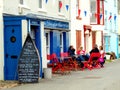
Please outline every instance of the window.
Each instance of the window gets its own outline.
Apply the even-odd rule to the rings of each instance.
[[[114,7],[116,7],[116,0],[114,0]]]
[[[62,5],[62,1],[60,1],[59,0],[58,5],[59,12],[61,12]]]
[[[106,36],[104,37],[105,45],[104,43],[105,47],[104,45],[105,49],[105,52],[109,52],[110,50],[110,36]]]
[[[76,0],[76,16],[79,16],[79,0]]]
[[[46,39],[46,54],[50,54],[50,37],[49,32],[47,32],[45,33]]]
[[[24,5],[23,0],[20,0],[20,4],[22,4],[23,6],[23,3]]]
[[[91,0],[90,2],[91,8],[90,6],[91,14],[92,14],[90,20],[91,24],[97,23],[96,22],[97,18],[97,14],[96,9],[97,9],[96,0]]]
[[[120,34],[119,36],[119,43],[120,41]]]
[[[105,30],[107,30],[107,18],[105,18]]]
[[[109,28],[110,32],[113,32],[112,21],[112,13],[110,11],[109,20],[108,18],[109,22]]]
[[[81,11],[80,8],[80,0],[76,0],[76,19],[81,19],[80,16]]]
[[[114,19],[114,32],[117,32],[116,21]]]
[[[104,14],[104,1],[102,0],[90,0],[90,3],[91,7],[90,7],[92,15],[90,19],[91,24],[104,24],[103,21],[104,21],[103,16],[104,18],[103,14],[104,16],[103,12]]]
[[[110,22],[110,30],[109,28],[110,32],[114,31],[112,29],[112,20],[110,20],[109,24]]]
[[[39,8],[42,8],[42,0],[39,0]]]
[[[60,33],[60,52],[63,52],[63,33]]]

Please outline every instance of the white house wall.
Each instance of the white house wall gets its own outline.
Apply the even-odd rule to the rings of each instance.
[[[76,8],[75,10],[76,6],[76,2],[75,1],[77,0],[75,0],[69,5],[71,6],[70,11],[71,9],[71,15],[70,13],[71,17],[71,21],[70,28],[71,26],[70,39],[70,44],[74,46],[76,49],[76,34],[75,30],[77,29],[76,26],[76,25],[80,22],[76,23]]]
[[[3,38],[3,15],[2,17],[3,9],[3,2],[4,1],[0,0],[0,38],[1,36],[0,41],[0,80],[3,80],[4,78],[4,74],[3,76],[4,70],[3,72],[4,68],[4,48],[3,41],[4,43]]]
[[[72,0],[71,3],[72,1],[71,6],[71,26],[70,24],[71,28],[71,32],[70,35],[71,33],[70,39],[71,37],[70,41],[71,39],[70,44],[72,44],[76,49],[76,30],[81,30],[82,35],[81,33],[82,37],[81,35],[82,39],[82,43],[81,43],[84,48],[84,36],[83,32],[84,34],[83,29],[83,25],[90,25],[90,1],[88,0],[80,0],[80,6],[79,4],[81,12],[80,15],[81,20],[77,20],[76,18],[77,14],[76,16],[76,8],[77,10],[76,6],[76,2],[77,4],[76,0]],[[86,17],[84,11],[87,11]]]
[[[69,20],[70,16],[69,18],[69,7],[68,10],[66,9],[66,5],[70,6],[69,5],[69,0],[63,0],[62,5],[63,3],[62,8],[62,13],[58,13],[58,6],[59,8],[58,4],[58,1],[56,0],[52,0],[52,2],[49,0],[48,1],[46,4],[45,0],[43,2],[43,8],[39,8],[38,1],[38,0],[33,1],[29,0],[24,0],[25,4],[24,5],[20,5],[19,2],[19,0],[13,0],[12,2],[8,0],[4,0],[4,13],[12,14],[17,15],[26,15],[30,13],[35,14],[43,15],[52,17],[62,19]],[[14,1],[14,6],[13,4]]]

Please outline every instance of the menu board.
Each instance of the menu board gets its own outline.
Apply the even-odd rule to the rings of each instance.
[[[18,65],[18,79],[20,83],[34,83],[38,82],[39,76],[39,70],[40,72],[39,67],[40,67],[39,60],[40,62],[39,57],[38,50],[36,48],[34,43],[31,38],[29,34],[28,35],[24,44],[19,58]]]

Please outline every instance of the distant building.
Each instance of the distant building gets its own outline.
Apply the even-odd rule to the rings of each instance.
[[[105,21],[104,28],[104,35],[103,33],[104,37],[104,47],[106,52],[111,52],[111,51],[115,52],[115,53],[118,58],[118,13],[117,0],[104,0],[104,16],[105,14],[104,19],[104,23]]]
[[[119,59],[120,57],[120,26],[118,25],[118,39],[119,43],[118,43],[119,55]],[[120,0],[118,0],[118,24],[120,23]]]

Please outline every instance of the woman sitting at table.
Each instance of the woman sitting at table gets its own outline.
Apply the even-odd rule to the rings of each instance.
[[[85,49],[84,51],[82,45],[77,52],[77,56],[79,56],[75,59],[78,61],[78,65],[79,63],[81,68],[85,65],[81,62],[87,60],[89,59],[89,55],[87,53],[86,55]]]
[[[80,57],[81,61],[85,60],[86,62],[89,58],[89,55],[87,54],[85,50],[84,51],[82,46],[80,46],[79,50],[77,52],[78,57]]]

